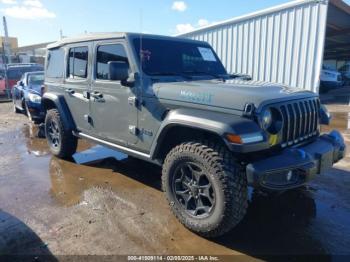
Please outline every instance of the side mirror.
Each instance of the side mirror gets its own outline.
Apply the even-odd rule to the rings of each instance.
[[[109,80],[121,81],[125,81],[128,79],[129,75],[129,65],[127,62],[123,61],[110,61],[109,63],[108,61],[109,73]]]
[[[22,81],[18,81],[17,84],[17,86],[22,86],[23,88],[24,84]]]

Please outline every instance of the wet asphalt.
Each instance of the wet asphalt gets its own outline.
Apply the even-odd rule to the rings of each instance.
[[[83,141],[79,141],[79,153],[74,160],[68,161],[57,159],[50,154],[45,140],[37,137],[38,128],[28,122],[24,115],[15,115],[11,109],[11,104],[0,104],[0,255],[28,255],[33,258],[41,254],[59,258],[63,255],[164,254],[188,254],[235,255],[236,260],[286,260],[286,255],[294,257],[288,259],[295,261],[315,259],[323,261],[350,261],[350,154],[330,170],[302,188],[277,195],[267,195],[251,190],[248,213],[240,225],[228,234],[217,239],[207,240],[192,233],[179,224],[170,212],[161,190],[161,170],[153,165],[109,151]],[[347,103],[340,104],[331,100],[326,101],[334,117],[331,127],[322,127],[324,132],[335,128],[342,132],[348,145],[350,145],[350,107]]]

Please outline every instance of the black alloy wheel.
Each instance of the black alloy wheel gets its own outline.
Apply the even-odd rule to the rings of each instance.
[[[215,205],[215,193],[209,178],[206,174],[204,170],[197,164],[192,162],[186,162],[177,168],[173,177],[173,182],[172,184],[175,195],[178,202],[190,216],[200,218],[208,217]]]

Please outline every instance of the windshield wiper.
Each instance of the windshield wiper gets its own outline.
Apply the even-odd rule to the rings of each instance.
[[[174,72],[153,72],[149,75],[156,76],[180,76],[187,79],[193,79],[193,77],[184,73]]]
[[[223,75],[216,74],[208,72],[200,71],[184,71],[181,73],[188,74],[202,74],[209,75],[217,79],[221,79],[221,80],[225,81],[225,77],[224,79]]]

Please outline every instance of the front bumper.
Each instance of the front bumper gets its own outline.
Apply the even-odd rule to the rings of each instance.
[[[34,103],[30,101],[28,101],[26,102],[29,110],[31,114],[32,119],[38,121],[43,120],[45,117],[45,112],[41,104],[42,103]]]
[[[343,139],[341,135],[338,131],[332,131],[331,133],[320,136],[313,142],[303,146],[284,149],[280,154],[262,159],[254,162],[247,165],[246,169],[248,184],[255,187],[260,187],[273,190],[284,190],[298,187],[315,177],[315,175],[320,174],[344,157],[346,147]]]

